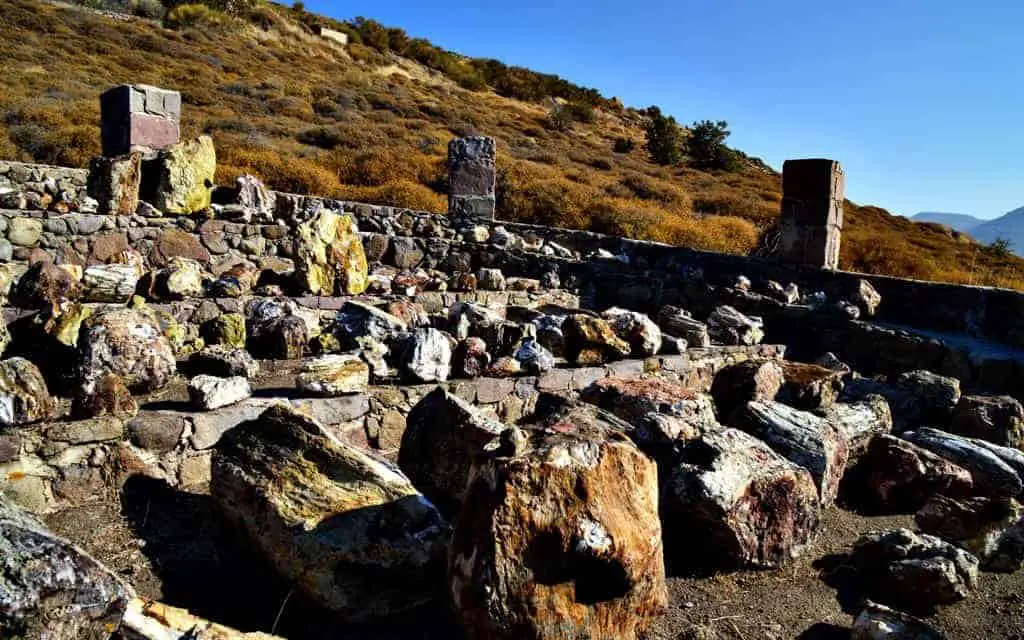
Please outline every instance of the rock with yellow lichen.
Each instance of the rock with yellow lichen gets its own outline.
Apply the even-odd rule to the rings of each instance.
[[[335,213],[324,209],[298,227],[295,248],[296,272],[304,289],[315,295],[358,295],[366,290],[368,282],[368,268],[365,253],[355,222],[350,215]]]
[[[436,509],[397,468],[333,437],[317,421],[285,405],[275,405],[254,420],[242,424],[227,433],[218,444],[212,460],[211,495],[228,518],[246,532],[278,572],[322,606],[349,620],[396,614],[430,601],[439,587],[449,528]]]
[[[636,639],[643,636],[654,618],[667,604],[658,503],[656,465],[624,438],[606,437],[600,429],[589,430],[585,424],[562,422],[548,431],[508,429],[492,444],[492,455],[479,457],[470,471],[462,512],[456,522],[449,557],[449,584],[453,604],[470,640],[596,638]]]

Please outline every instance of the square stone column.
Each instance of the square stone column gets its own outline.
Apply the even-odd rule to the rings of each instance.
[[[843,212],[845,177],[838,161],[825,159],[786,160],[783,169],[783,194],[778,255],[781,260],[802,265],[831,269],[838,269]]]
[[[121,156],[138,151],[147,157],[178,142],[180,135],[181,96],[179,92],[140,84],[117,86],[106,91],[100,96],[101,116],[101,136],[103,155],[110,157]]]
[[[494,138],[479,136],[453,139],[449,144],[448,155],[449,187],[449,203],[448,212],[451,217],[474,217],[494,219],[495,213],[495,191],[496,175],[495,166],[496,150]]]

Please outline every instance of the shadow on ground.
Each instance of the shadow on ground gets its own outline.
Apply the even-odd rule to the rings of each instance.
[[[243,537],[221,519],[210,496],[179,492],[163,482],[136,475],[125,484],[122,494],[123,514],[137,537],[146,542],[143,549],[162,585],[161,599],[168,604],[185,608],[200,616],[247,631],[269,632],[276,627],[276,633],[292,640],[456,640],[461,637],[443,603],[371,623],[345,624],[292,591],[291,585],[277,577]]]

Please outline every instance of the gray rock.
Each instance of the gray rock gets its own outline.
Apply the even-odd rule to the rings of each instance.
[[[551,370],[555,365],[555,360],[553,354],[532,337],[527,337],[522,340],[514,351],[513,358],[520,363],[523,370],[535,375]]]
[[[492,268],[481,268],[476,275],[479,289],[491,291],[504,291],[506,288],[506,282],[505,277],[500,269]]]
[[[169,341],[162,333],[155,318],[148,309],[139,310],[113,307],[94,314],[85,321],[79,335],[78,348],[79,354],[78,369],[81,386],[85,393],[91,394],[93,386],[105,373],[113,373],[121,377],[126,386],[134,392],[150,392],[165,386],[176,373],[176,360]]]
[[[221,344],[208,346],[190,356],[189,363],[195,374],[202,374],[223,377],[243,376],[250,379],[255,378],[259,373],[260,368],[258,363],[246,350],[233,347],[229,345]]]
[[[976,588],[978,577],[978,559],[968,552],[938,538],[925,534],[916,534],[906,528],[885,532],[868,532],[855,543],[850,562],[857,568],[870,597],[881,602],[913,611],[929,611],[938,606],[951,604],[963,599]]]
[[[1012,396],[962,396],[954,411],[949,431],[956,434],[988,441],[995,444],[1020,449],[1024,448],[1024,406]]]
[[[398,334],[408,331],[408,325],[402,320],[371,305],[355,301],[346,301],[338,311],[335,323],[340,340],[353,342],[360,337],[369,337],[385,343],[392,339]]]
[[[923,620],[873,602],[867,601],[855,620],[851,631],[850,640],[945,640],[945,636],[932,628]]]
[[[987,495],[1017,497],[1024,491],[1024,483],[1019,472],[1020,465],[1015,462],[1020,452],[988,443],[984,441],[965,438],[930,428],[923,428],[902,434],[903,438],[953,462],[969,471],[978,490]]]
[[[474,457],[482,454],[486,444],[504,431],[504,425],[486,416],[464,400],[438,387],[414,406],[408,416],[398,456],[398,464],[416,486],[446,515],[453,516],[458,514]]]
[[[961,396],[959,380],[924,370],[918,370],[901,374],[896,380],[896,386],[907,392],[910,396],[908,405],[899,409],[900,413],[909,413],[914,418],[925,423],[930,422],[947,423]]]
[[[877,436],[891,433],[893,426],[892,415],[887,401],[881,395],[868,395],[863,400],[851,403],[838,403],[822,411],[821,415],[836,427],[848,443],[851,458],[862,455],[867,449],[873,439]]]
[[[710,338],[714,342],[726,345],[752,345],[759,344],[764,337],[763,322],[760,318],[744,315],[731,306],[724,305],[716,308],[709,317],[707,325]]]
[[[982,569],[1011,573],[1019,570],[1024,562],[1024,508],[1016,501],[1010,498],[992,498],[978,497],[959,500],[936,494],[915,515],[915,521],[921,531],[954,543],[975,555],[980,560]]]
[[[134,595],[130,586],[79,548],[49,532],[38,520],[27,514],[0,495],[0,555],[4,560],[0,565],[0,636],[14,638],[44,638],[52,640],[105,640],[118,625],[128,599]]]
[[[141,448],[157,452],[168,452],[174,450],[178,445],[186,426],[186,420],[184,416],[175,412],[149,412],[141,416],[137,417],[127,422],[127,429],[130,440],[135,445]]]
[[[881,295],[875,289],[868,280],[860,280],[857,285],[848,298],[848,301],[857,307],[862,315],[866,317],[873,317],[882,301]]]
[[[451,371],[452,348],[450,338],[442,331],[435,329],[416,329],[410,336],[402,355],[402,370],[416,380],[423,382],[446,381]]]
[[[837,495],[840,481],[844,473],[849,455],[848,443],[833,424],[822,418],[773,401],[769,402],[751,402],[743,409],[733,415],[732,424],[766,442],[771,448],[790,461],[808,470],[814,479],[823,504],[831,504]]]
[[[695,319],[684,309],[673,306],[665,306],[658,313],[657,322],[663,331],[684,339],[691,348],[695,347],[699,348],[708,347],[711,343],[707,325]]]
[[[630,344],[633,357],[644,357],[657,354],[662,348],[662,333],[659,327],[645,314],[615,307],[603,311],[602,316],[608,321],[616,335]]]

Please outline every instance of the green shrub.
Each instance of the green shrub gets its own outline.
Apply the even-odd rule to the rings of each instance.
[[[681,151],[683,140],[681,131],[673,116],[664,116],[658,107],[653,106],[648,109],[648,120],[646,124],[646,148],[653,161],[662,165],[670,165],[678,163],[681,159]]]
[[[160,0],[132,0],[130,7],[133,15],[151,19],[162,20],[166,12],[166,8]]]
[[[635,149],[635,143],[632,139],[619,137],[615,141],[613,147],[614,152],[619,153],[629,153]]]
[[[726,121],[713,122],[708,120],[692,123],[690,134],[685,143],[685,149],[693,165],[702,168],[723,169],[732,171],[738,168],[738,159],[735,153],[724,144],[730,133]]]

